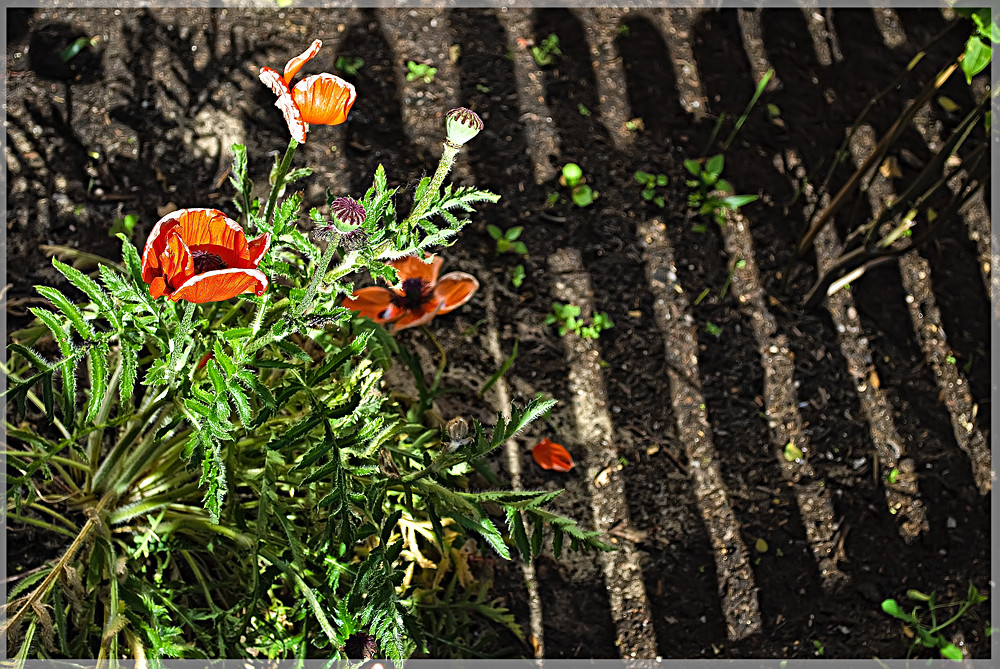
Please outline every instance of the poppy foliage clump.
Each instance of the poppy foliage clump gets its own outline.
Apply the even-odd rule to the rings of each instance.
[[[321,125],[337,125],[345,122],[356,97],[355,86],[335,75],[328,73],[306,76],[291,88],[291,81],[300,68],[318,53],[322,45],[321,40],[315,40],[307,50],[288,61],[281,75],[273,69],[265,66],[260,68],[259,79],[277,95],[276,105],[282,112],[292,138],[301,143],[305,143],[308,124]]]
[[[344,300],[344,306],[383,325],[389,324],[395,331],[425,324],[438,315],[448,313],[469,301],[478,289],[479,284],[476,278],[467,273],[455,271],[438,278],[444,260],[437,256],[430,256],[428,263],[414,256],[388,262],[396,270],[399,280],[399,289],[376,286],[368,287],[355,291],[352,297]]]
[[[264,67],[260,78],[275,92],[292,136],[266,180],[253,178],[246,146],[234,144],[231,178],[238,215],[211,208],[182,208],[159,218],[141,249],[122,233],[122,264],[108,259],[92,275],[53,259],[54,268],[89,300],[81,305],[52,285],[37,287],[46,304],[30,307],[37,323],[10,336],[6,372],[11,447],[6,452],[8,522],[38,528],[43,545],[66,546],[50,572],[32,570],[14,586],[6,621],[9,651],[21,658],[98,657],[132,660],[202,657],[363,658],[447,657],[461,647],[480,654],[481,627],[500,624],[519,636],[522,632],[505,609],[484,599],[489,577],[464,549],[474,537],[502,558],[539,556],[547,535],[557,557],[565,541],[571,550],[607,549],[596,534],[547,509],[551,491],[469,490],[467,471],[551,409],[556,401],[539,397],[500,413],[492,427],[458,417],[444,424],[434,406],[447,362],[443,346],[435,382],[426,384],[418,359],[384,332],[420,326],[469,302],[480,284],[463,271],[440,275],[444,260],[430,251],[449,246],[481,202],[496,202],[500,196],[475,187],[443,183],[457,154],[484,126],[475,111],[457,107],[446,114],[441,159],[434,174],[409,187],[390,187],[385,167],[378,165],[370,188],[357,198],[327,191],[326,203],[308,209],[311,235],[304,230],[303,193],[288,186],[313,172],[292,164],[309,125],[344,123],[355,97],[354,87],[329,73],[307,77],[290,89],[293,76],[321,48],[318,39],[279,73]],[[399,396],[384,375],[396,358],[406,361],[420,390],[418,398]],[[573,462],[563,448],[546,440],[534,450],[541,465],[568,472]],[[493,524],[493,508],[508,520],[505,529]],[[60,522],[39,524],[35,510]],[[426,631],[450,629],[447,640]],[[380,284],[355,290],[356,280]]]
[[[249,242],[242,228],[222,212],[214,209],[182,209],[166,215],[157,222],[147,240],[141,263],[142,278],[148,284],[151,297],[167,296],[172,301],[183,300],[194,303],[224,301],[246,292],[263,295],[268,287],[268,278],[257,268],[270,246],[271,236],[266,233]]]

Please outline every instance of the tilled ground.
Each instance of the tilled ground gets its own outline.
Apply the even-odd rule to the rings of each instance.
[[[901,177],[877,177],[802,259],[793,254],[823,177],[858,113],[948,21],[932,10],[403,9],[314,11],[49,9],[8,11],[8,327],[24,325],[34,283],[59,283],[39,244],[62,244],[105,256],[117,252],[106,231],[116,216],[139,214],[138,240],[164,212],[180,207],[229,207],[228,145],[247,143],[258,184],[285,140],[285,125],[255,73],[261,64],[280,65],[315,38],[325,41],[315,70],[332,71],[338,56],[364,59],[355,76],[359,100],[345,126],[313,129],[296,158],[318,169],[305,190],[310,204],[322,203],[324,189],[360,195],[380,162],[404,185],[434,168],[446,109],[462,104],[479,111],[487,128],[469,147],[454,175],[501,193],[447,254],[447,268],[473,272],[484,286],[470,305],[434,324],[450,355],[446,383],[456,389],[438,409],[491,422],[492,412],[541,392],[561,400],[550,421],[508,446],[495,465],[516,487],[565,489],[559,509],[606,533],[620,551],[499,567],[497,588],[547,657],[902,657],[909,642],[878,604],[913,587],[950,599],[989,582],[990,275],[988,194],[929,246],[872,270],[814,310],[801,307],[801,300],[850,230],[903,188],[960,114],[930,105],[902,138]],[[683,160],[717,152],[711,137],[718,117],[739,117],[765,71],[776,75],[726,154],[725,179],[761,198],[719,226],[689,213]],[[876,105],[831,182],[837,189],[926,79],[961,47],[968,28],[961,25],[937,43],[913,78]],[[593,341],[560,336],[543,322],[555,299],[609,314],[616,326]],[[578,465],[569,475],[540,470],[527,449],[544,435],[569,447]],[[578,162],[600,197],[589,208],[574,207],[556,176],[568,161]],[[523,226],[530,257],[497,256],[486,225]],[[953,633],[972,657],[989,657],[983,620],[970,616]],[[667,174],[663,208],[642,201],[634,171]],[[475,395],[518,342],[517,362],[483,401]],[[101,41],[66,64],[51,56],[82,34]],[[971,107],[974,92],[956,75],[943,91],[961,110]],[[529,49],[554,33],[562,53],[542,68]],[[408,60],[438,67],[433,82],[405,81]],[[509,279],[518,262],[527,272],[519,289]],[[783,457],[790,442],[805,455],[792,463]],[[427,349],[419,333],[403,333],[405,343]]]

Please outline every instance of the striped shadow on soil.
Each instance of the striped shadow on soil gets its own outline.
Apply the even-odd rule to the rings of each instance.
[[[576,431],[576,441],[583,450],[583,466],[593,512],[595,529],[606,535],[612,528],[628,530],[630,522],[616,446],[618,442],[608,407],[597,341],[569,335],[563,338],[569,370],[569,387]],[[637,553],[630,540],[620,542],[616,551],[599,554],[608,591],[612,617],[617,629],[617,642],[623,658],[651,658],[657,656],[657,646],[650,606],[646,594]],[[559,300],[579,306],[585,319],[593,313],[593,292],[579,252],[575,249],[562,249],[549,258],[550,273],[554,276],[553,295]]]
[[[986,495],[991,490],[991,456],[988,443],[981,429],[976,424],[976,412],[966,377],[954,362],[949,362],[950,350],[932,287],[929,263],[914,248],[900,256],[899,267],[914,330],[925,357],[930,362],[944,404],[948,409],[956,441],[969,458],[975,483],[981,494]],[[895,199],[896,194],[888,180],[880,172],[874,172],[866,186],[874,217],[878,215],[886,203]],[[867,125],[862,125],[849,145],[856,165],[860,166],[877,142],[874,129]],[[887,222],[886,227],[891,229],[892,224]]]
[[[697,340],[683,287],[678,283],[672,248],[666,236],[666,227],[661,221],[641,222],[637,228],[650,289],[654,296],[654,309],[657,323],[664,337],[670,387],[670,402],[673,407],[679,440],[685,447],[695,497],[714,549],[722,608],[730,640],[738,640],[761,631],[761,622],[757,591],[747,549],[740,535],[739,524],[733,512],[719,468],[700,385],[697,357]]]

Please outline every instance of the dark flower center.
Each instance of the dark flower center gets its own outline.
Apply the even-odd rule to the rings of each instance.
[[[403,281],[402,286],[403,295],[393,292],[390,298],[391,303],[398,308],[413,312],[417,312],[430,301],[432,294],[431,287],[421,279],[417,278],[411,278]]]
[[[225,269],[228,267],[219,255],[210,252],[198,250],[193,250],[192,254],[195,273],[196,275],[211,271],[215,271]]]

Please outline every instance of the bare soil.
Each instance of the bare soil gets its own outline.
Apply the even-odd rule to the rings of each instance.
[[[585,459],[575,435],[566,343],[543,321],[556,299],[550,257],[562,248],[578,248],[596,308],[616,324],[597,340],[607,409],[612,417],[625,508],[612,540],[635,551],[650,610],[640,636],[651,628],[661,657],[872,657],[906,657],[909,642],[898,623],[880,611],[880,601],[917,588],[945,600],[963,597],[970,582],[986,590],[990,575],[990,496],[978,492],[928,361],[916,341],[896,263],[881,265],[850,286],[872,363],[913,466],[929,526],[914,538],[905,537],[889,508],[868,426],[829,311],[799,306],[817,275],[815,257],[793,255],[804,225],[801,183],[782,156],[794,149],[812,183],[819,183],[856,115],[947,22],[938,10],[898,10],[905,43],[888,48],[871,9],[836,10],[826,20],[839,58],[826,65],[816,58],[806,13],[788,9],[758,11],[765,55],[781,84],[765,92],[726,154],[725,177],[741,192],[762,196],[746,208],[762,290],[794,359],[794,388],[815,474],[831,497],[835,516],[829,525],[844,583],[828,589],[806,537],[795,492],[772,448],[765,406],[765,369],[746,307],[728,283],[733,265],[720,226],[688,210],[683,160],[717,152],[710,140],[717,116],[739,117],[755,87],[736,9],[698,13],[687,37],[668,34],[644,12],[623,13],[613,32],[631,116],[643,122],[626,152],[608,130],[582,10],[541,9],[530,12],[530,33],[508,34],[497,10],[442,10],[425,35],[460,49],[437,86],[406,83],[406,44],[387,38],[415,21],[403,11],[37,9],[8,10],[7,330],[26,326],[36,283],[69,288],[52,268],[43,245],[64,245],[111,258],[121,251],[107,232],[116,217],[139,215],[135,238],[140,244],[162,213],[181,207],[213,206],[234,214],[227,177],[231,141],[247,144],[254,179],[263,186],[274,153],[286,144],[286,129],[255,69],[280,65],[316,37],[329,44],[309,66],[332,72],[338,55],[364,58],[355,76],[359,100],[342,129],[313,128],[299,159],[321,167],[303,186],[310,205],[319,205],[330,181],[361,195],[381,162],[395,185],[409,185],[435,168],[437,139],[416,141],[405,120],[420,97],[455,101],[480,113],[487,129],[469,146],[459,176],[502,194],[499,204],[486,207],[447,255],[447,268],[474,272],[484,287],[467,307],[433,324],[449,351],[447,383],[456,390],[438,408],[491,422],[495,407],[475,394],[498,367],[485,342],[492,327],[506,356],[518,344],[517,360],[505,379],[515,402],[543,393],[561,400],[561,408],[520,442],[521,483],[528,488],[566,488],[560,509],[590,524],[592,483],[580,467],[565,475],[537,468],[527,448],[546,435]],[[654,218],[665,223],[697,338],[697,373],[722,479],[756,583],[761,631],[739,639],[728,632],[719,590],[719,558],[692,486],[692,473],[670,400],[668,347],[655,315],[657,296],[645,274],[639,223]],[[928,259],[949,345],[978,405],[977,430],[990,426],[989,298],[977,267],[977,249],[959,220],[920,252]],[[597,555],[558,560],[543,556],[536,565],[546,657],[622,657],[622,634]],[[601,195],[591,207],[575,207],[554,177],[536,183],[538,153],[529,135],[531,109],[519,97],[515,54],[555,33],[562,53],[551,66],[535,68],[558,139],[556,154],[539,156],[553,173],[572,160]],[[934,70],[957,52],[968,33],[964,25],[951,31],[926,57],[927,66],[874,108],[868,122],[881,134]],[[680,103],[684,87],[671,64],[680,42],[690,46],[709,113],[693,114]],[[496,592],[529,628],[528,592],[517,564],[497,564]],[[486,225],[521,226],[530,257],[498,256]],[[956,626],[971,657],[989,657],[983,606]],[[899,190],[931,152],[913,129],[904,134]],[[668,175],[663,208],[642,201],[636,170]],[[51,547],[10,541],[9,568],[45,560]],[[861,197],[836,220],[841,236],[872,213]],[[964,110],[974,103],[969,87],[956,75],[942,92]],[[79,36],[102,38],[66,64],[54,56]],[[933,104],[933,118],[949,128],[958,116]],[[834,188],[850,175],[850,161],[834,169]],[[427,349],[420,332],[405,332],[403,342]],[[518,263],[527,275],[518,289],[509,277]],[[512,473],[498,453],[496,471]]]

